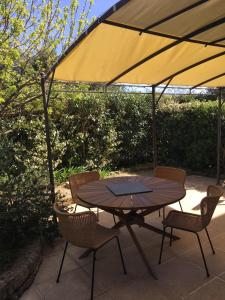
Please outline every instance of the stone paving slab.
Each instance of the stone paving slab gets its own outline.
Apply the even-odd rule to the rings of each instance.
[[[111,242],[97,253],[95,285],[95,299],[100,300],[147,300],[151,299],[158,300],[174,300],[178,299],[199,300],[221,300],[225,298],[225,205],[218,205],[209,228],[217,255],[212,255],[205,233],[201,233],[202,242],[211,275],[210,279],[206,277],[205,271],[196,238],[193,234],[180,231],[175,231],[181,238],[170,247],[167,239],[166,241],[161,266],[158,261],[161,239],[159,235],[137,226],[133,226],[146,254],[159,279],[157,281],[150,277],[126,229],[122,227],[120,235],[121,243],[125,258],[128,274],[124,275],[122,271],[121,263],[116,243]],[[55,283],[64,243],[60,239],[53,248],[46,249],[43,262],[33,284],[19,300],[78,300],[89,299],[91,282],[91,257],[79,260],[79,256],[83,250],[73,246],[69,246],[59,285]],[[184,210],[199,214],[198,206],[200,201],[204,197],[208,184],[215,184],[215,179],[198,176],[188,176],[186,183],[187,195],[181,202]],[[110,228],[113,224],[112,216],[105,212],[100,212],[100,223]],[[146,217],[146,221],[160,227],[162,221],[157,212]],[[166,209],[167,213],[170,209],[179,209],[179,205],[175,204]],[[136,173],[146,176],[153,174],[148,171]],[[68,190],[64,191],[69,198]]]

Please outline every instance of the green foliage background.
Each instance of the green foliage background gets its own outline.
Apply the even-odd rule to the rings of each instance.
[[[118,94],[109,95],[99,94],[71,94],[63,95],[66,99],[61,99],[53,102],[51,118],[53,127],[57,132],[58,137],[64,150],[54,157],[58,162],[58,168],[84,165],[88,168],[112,168],[129,167],[139,163],[152,162],[152,134],[151,111],[151,100],[149,95]],[[186,96],[186,102],[178,97],[165,96],[157,110],[157,133],[159,164],[164,164],[178,166],[197,172],[214,175],[216,167],[217,125],[217,101],[202,101]],[[222,119],[222,132],[224,132],[224,119]],[[224,146],[224,134],[221,140]]]

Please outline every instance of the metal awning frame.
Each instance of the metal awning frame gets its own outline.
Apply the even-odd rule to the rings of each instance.
[[[105,23],[112,26],[122,27],[128,30],[132,30],[139,31],[140,35],[144,33],[162,36],[173,39],[174,41],[146,57],[116,76],[109,82],[104,85],[106,87],[112,84],[121,77],[130,72],[142,64],[148,61],[166,51],[185,41],[187,42],[204,44],[206,46],[210,45],[225,48],[225,45],[217,44],[222,39],[212,42],[204,42],[194,39],[195,36],[208,30],[225,23],[225,19],[224,17],[195,30],[183,37],[177,37],[163,34],[148,30],[160,24],[161,24],[187,11],[189,11],[209,0],[201,0],[167,17],[162,20],[143,29],[137,28],[130,26],[113,22],[106,20],[112,14],[130,1],[131,0],[121,0],[99,18],[69,47],[55,63],[47,74],[41,74],[41,86],[43,98],[43,102],[45,125],[45,129],[49,175],[51,190],[52,202],[55,202],[55,186],[52,159],[52,154],[48,110],[52,87],[54,80],[55,69],[66,56],[91,32],[101,23]],[[156,118],[156,110],[159,102],[166,89],[172,81],[174,77],[180,74],[216,58],[225,55],[225,51],[222,52],[207,58],[189,66],[188,66],[164,79],[152,86],[152,101],[151,105],[152,113],[153,141],[153,160],[154,168],[157,164],[157,141]],[[222,94],[223,88],[219,87],[218,108],[217,144],[217,184],[220,184],[220,167],[221,145],[221,114],[223,102],[222,101]],[[196,88],[200,85],[213,81],[213,79],[225,76],[225,72],[208,79],[202,83],[195,85],[192,89]],[[158,99],[156,99],[156,87],[166,82],[167,82]],[[51,77],[48,91],[46,91],[46,82],[49,78],[51,74]]]

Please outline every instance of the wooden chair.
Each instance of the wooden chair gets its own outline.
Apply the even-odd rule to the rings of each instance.
[[[204,254],[200,239],[198,233],[199,232],[205,229],[206,234],[210,244],[213,254],[215,254],[215,252],[208,232],[207,227],[209,224],[213,215],[215,209],[219,201],[219,198],[223,195],[223,191],[220,187],[216,186],[210,185],[207,190],[207,196],[203,198],[200,204],[201,213],[200,215],[191,213],[186,213],[178,211],[170,211],[165,220],[162,221],[164,228],[161,247],[159,260],[159,264],[161,263],[161,259],[162,255],[164,240],[166,229],[167,227],[171,227],[170,246],[172,245],[172,232],[174,228],[195,233],[196,237],[197,237],[204,264],[207,276],[209,278],[209,273]]]
[[[54,206],[54,210],[58,219],[59,230],[62,236],[66,241],[66,242],[61,262],[56,282],[58,283],[60,278],[61,273],[65,256],[69,242],[73,245],[78,247],[91,249],[93,252],[93,258],[91,292],[91,299],[93,299],[94,283],[96,252],[103,246],[110,241],[115,238],[117,242],[122,263],[124,274],[126,274],[126,270],[121,249],[118,235],[120,231],[113,229],[109,229],[98,224],[96,215],[92,212],[88,211],[80,213],[70,213],[61,211],[55,203]]]
[[[158,166],[154,169],[153,173],[154,177],[175,181],[179,183],[184,186],[186,178],[186,172],[185,170],[171,167],[162,166]],[[163,218],[165,218],[165,210],[163,207]],[[182,206],[180,200],[179,203],[180,206],[182,212],[183,211]],[[159,211],[159,217],[160,215],[160,209]]]

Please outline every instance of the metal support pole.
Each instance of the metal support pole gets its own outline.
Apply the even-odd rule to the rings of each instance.
[[[222,101],[222,88],[219,89],[218,106],[218,117],[217,134],[217,184],[220,184],[220,167],[221,149],[221,119]]]
[[[55,191],[54,176],[53,172],[52,155],[51,143],[50,136],[49,115],[48,117],[48,102],[46,96],[45,81],[45,77],[43,73],[41,75],[41,85],[43,100],[44,115],[45,125],[45,130],[47,149],[47,157],[48,161],[49,177],[50,182],[51,198],[53,204],[55,201]],[[53,76],[52,79],[53,81]]]
[[[152,86],[152,129],[153,147],[153,163],[154,169],[157,165],[157,149],[156,132],[156,99],[155,90],[155,86]]]

